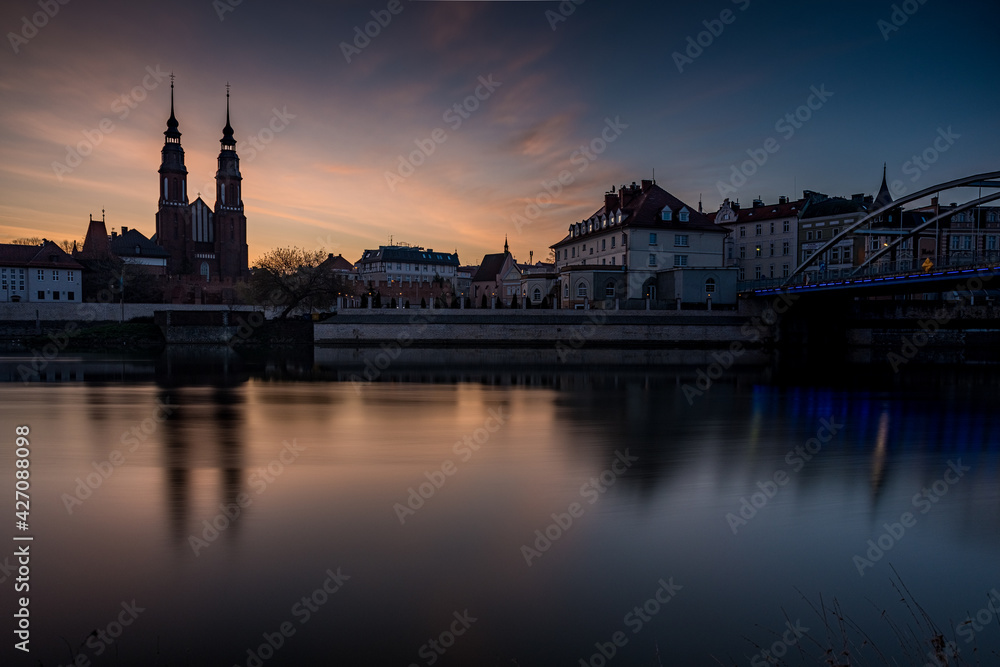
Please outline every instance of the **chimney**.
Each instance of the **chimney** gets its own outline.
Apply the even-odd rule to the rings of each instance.
[[[607,213],[609,214],[624,206],[624,201],[620,200],[619,193],[609,192],[605,196],[605,208]]]
[[[779,196],[779,205],[787,204],[788,202],[788,197],[786,196]]]
[[[118,235],[116,231],[112,230],[111,235],[112,240],[116,239]]]
[[[641,188],[642,192],[645,192],[649,190],[653,183],[653,181],[651,180],[642,180],[641,183]]]
[[[753,201],[753,208],[763,207],[764,204],[762,199],[756,197]]]
[[[121,231],[122,235],[123,235],[129,231],[129,228],[126,226],[122,226]]]

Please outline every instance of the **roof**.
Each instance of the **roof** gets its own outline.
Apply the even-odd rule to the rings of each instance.
[[[73,269],[80,270],[84,267],[53,242],[45,240],[41,245],[0,244],[0,264],[9,267],[40,268]]]
[[[109,242],[112,253],[119,257],[136,257],[169,258],[171,254],[136,230],[123,227],[121,234],[113,234]]]
[[[874,200],[873,206],[873,210],[878,210],[894,202],[886,182],[886,169],[884,164],[883,177],[879,191]]]
[[[336,256],[329,254],[327,259],[322,262],[320,265],[335,271],[345,271],[349,272],[354,270],[354,265],[343,257],[340,253]]]
[[[717,217],[718,211],[710,217],[719,224],[728,225],[791,217],[797,217],[803,209],[806,200],[802,199],[781,204],[763,205],[746,208],[736,208],[731,210],[737,215],[735,219],[719,221]]]
[[[812,202],[804,208],[800,218],[805,219],[824,217],[867,211],[866,206],[861,202],[838,197],[832,197],[816,202]]]
[[[357,264],[385,261],[404,262],[419,264],[427,264],[459,266],[458,253],[448,253],[436,252],[432,249],[426,249],[418,247],[400,246],[381,246],[376,250],[366,249]]]
[[[505,262],[510,253],[504,253],[486,254],[471,281],[476,282],[495,281],[502,271]]]
[[[74,253],[74,256],[81,259],[101,259],[108,258],[111,253],[110,247],[108,241],[108,236],[104,220],[95,220],[91,217],[82,249]]]
[[[709,217],[675,197],[652,181],[644,180],[641,185],[623,186],[617,193],[612,192],[605,194],[605,204],[600,208],[587,220],[606,218],[607,224],[592,232],[582,231],[578,236],[585,236],[606,231],[609,226],[629,228],[634,227],[668,230],[713,233],[728,233],[712,223]],[[551,247],[558,247],[578,238],[571,233]],[[668,208],[673,214],[670,221],[662,220],[661,212]],[[678,216],[682,209],[687,209],[688,221],[681,221]],[[622,213],[620,222],[615,219],[619,209]]]

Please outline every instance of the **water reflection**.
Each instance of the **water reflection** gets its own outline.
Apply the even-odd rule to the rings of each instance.
[[[77,380],[0,385],[4,423],[30,422],[40,452],[33,461],[40,515],[38,569],[39,661],[53,665],[68,658],[61,635],[76,645],[123,601],[135,598],[148,609],[117,646],[123,664],[248,664],[247,651],[286,620],[298,631],[268,664],[325,664],[332,654],[345,664],[427,664],[418,651],[465,608],[478,619],[439,664],[577,665],[620,629],[631,634],[612,664],[655,665],[657,645],[664,664],[744,664],[772,636],[761,628],[782,626],[786,614],[817,622],[795,589],[837,599],[886,651],[894,650],[893,635],[866,600],[888,609],[899,600],[887,580],[895,567],[920,603],[943,626],[981,605],[982,594],[999,585],[994,562],[999,543],[997,379],[983,370],[914,369],[904,376],[847,368],[815,379],[784,367],[732,369],[698,396],[684,390],[698,380],[697,367],[563,368],[529,366],[469,369],[417,367],[388,370],[375,383],[330,382],[338,373],[303,357],[235,358],[192,351],[150,360],[80,359]],[[970,469],[882,560],[860,577],[852,559],[900,515],[958,459]],[[60,498],[161,408],[169,408],[122,465],[80,506],[68,513]],[[685,587],[636,634],[623,619],[670,577]],[[352,578],[302,625],[290,610],[339,567]],[[520,551],[575,502],[584,510],[529,567]],[[190,546],[224,506],[240,505],[242,495],[252,500],[199,551]],[[253,482],[292,442],[300,449],[266,484]],[[394,507],[427,483],[420,505],[403,522]],[[505,421],[472,449],[456,447],[476,435],[497,414]],[[996,627],[977,636],[982,656],[1000,648]],[[625,451],[636,461],[621,475],[601,477]],[[582,491],[596,479],[606,486],[593,499]],[[10,451],[0,451],[0,463],[9,470]]]

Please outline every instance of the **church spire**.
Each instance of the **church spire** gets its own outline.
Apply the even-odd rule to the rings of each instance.
[[[507,237],[505,234],[505,241],[504,250],[505,254],[509,254],[509,249]]]
[[[167,121],[167,129],[164,133],[169,143],[172,139],[175,143],[179,143],[181,134],[178,130],[178,122],[176,119],[174,109],[174,74],[171,72],[171,99],[170,116]]]
[[[230,123],[230,85],[227,81],[226,87],[227,91],[227,105],[226,124],[223,130],[223,137],[220,141],[224,149],[235,150],[235,146],[236,142],[234,138],[234,131]]]
[[[873,205],[875,210],[879,209],[892,203],[893,199],[887,184],[886,175],[886,163],[884,163],[883,170],[883,178],[878,192],[874,200]]]

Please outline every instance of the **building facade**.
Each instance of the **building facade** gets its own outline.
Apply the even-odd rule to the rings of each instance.
[[[74,303],[82,302],[82,274],[83,266],[56,244],[47,240],[39,245],[0,244],[0,300],[5,302]]]
[[[741,208],[739,204],[726,199],[715,214],[710,216],[716,224],[728,231],[725,246],[726,267],[737,267],[739,280],[786,277],[797,265],[798,218],[805,200],[789,201],[787,197],[780,197],[777,204],[765,204],[761,199],[755,199],[751,208]]]
[[[727,230],[714,224],[701,212],[689,206],[650,180],[643,180],[640,185],[634,183],[606,193],[604,205],[589,218],[569,225],[567,236],[552,246],[555,253],[555,267],[559,274],[561,306],[565,308],[586,307],[596,303],[601,307],[638,307],[644,301],[674,303],[679,299],[689,302],[705,303],[710,298],[716,299],[716,303],[735,303],[736,268],[725,268],[723,251]],[[709,269],[695,298],[692,291],[662,293],[663,288],[684,282],[665,278],[667,273],[688,271]]]
[[[210,207],[199,195],[192,203],[188,198],[186,169],[178,122],[175,117],[173,83],[171,81],[171,105],[159,171],[159,197],[154,242],[170,254],[166,269],[170,275],[196,277],[199,282],[209,283],[213,281],[231,283],[249,278],[247,235],[247,224],[242,197],[242,179],[233,128],[230,123],[229,94],[227,89],[227,108],[216,177],[214,206]]]

